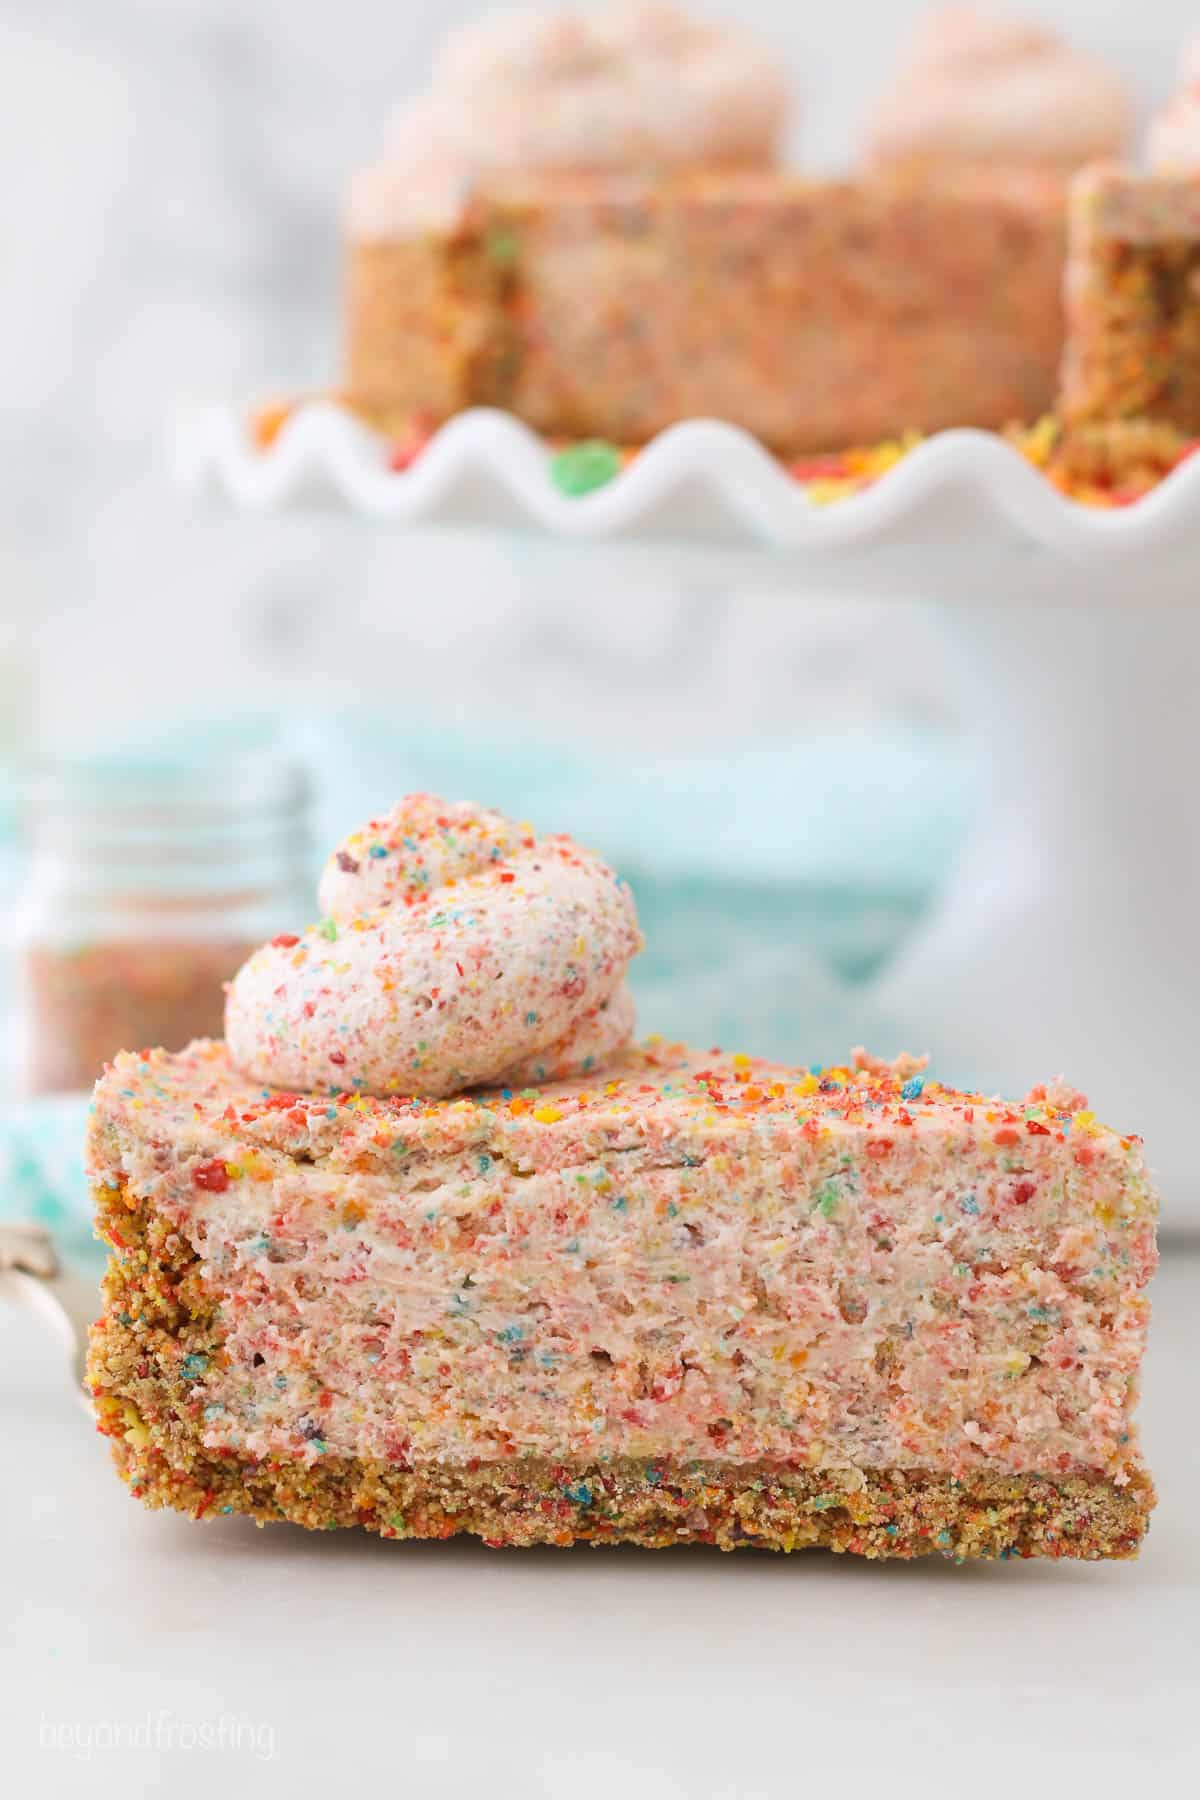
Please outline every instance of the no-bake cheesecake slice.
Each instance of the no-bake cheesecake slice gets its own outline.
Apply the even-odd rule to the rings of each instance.
[[[231,986],[225,1042],[120,1056],[97,1086],[88,1151],[100,1229],[112,1252],[89,1368],[100,1423],[134,1492],[151,1504],[419,1538],[473,1532],[494,1544],[597,1542],[835,1547],[877,1556],[1126,1556],[1137,1548],[1154,1498],[1132,1422],[1154,1256],[1154,1200],[1138,1140],[1099,1125],[1080,1096],[1057,1084],[1011,1104],[941,1086],[910,1059],[808,1071],[655,1042],[632,1046],[625,969],[640,942],[628,888],[589,853],[478,810],[414,796],[338,848],[322,883],[322,923],[258,951]]]

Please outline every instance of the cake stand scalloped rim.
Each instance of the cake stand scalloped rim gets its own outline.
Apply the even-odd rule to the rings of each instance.
[[[662,433],[607,485],[578,498],[562,494],[550,477],[552,452],[536,434],[511,416],[489,408],[464,412],[439,429],[412,467],[401,474],[388,467],[385,439],[333,401],[311,401],[296,408],[267,449],[253,443],[245,414],[228,405],[198,409],[179,423],[173,447],[174,478],[189,492],[213,484],[237,505],[258,510],[290,507],[311,498],[314,490],[363,515],[411,524],[435,522],[463,479],[482,476],[507,498],[515,525],[535,524],[554,537],[583,541],[622,538],[652,525],[665,536],[675,527],[695,531],[695,508],[683,502],[683,490],[700,482],[737,522],[751,545],[821,554],[880,545],[911,533],[919,518],[922,535],[934,542],[960,532],[963,501],[1009,531],[1061,556],[1105,562],[1117,555],[1141,555],[1200,533],[1200,456],[1190,458],[1136,505],[1108,510],[1089,507],[1063,497],[1013,448],[995,434],[973,429],[946,430],[920,443],[862,494],[819,506],[760,443],[738,427],[714,420],[689,420]]]

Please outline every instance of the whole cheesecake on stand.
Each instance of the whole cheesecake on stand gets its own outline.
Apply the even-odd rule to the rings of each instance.
[[[993,427],[1036,418],[1053,404],[1063,337],[1061,283],[1065,252],[1065,176],[1080,160],[1121,149],[1128,119],[1122,90],[1109,74],[1047,35],[954,9],[931,28],[874,121],[867,170],[850,180],[809,180],[781,166],[788,99],[773,59],[737,32],[691,22],[671,7],[638,5],[582,15],[517,12],[469,29],[446,45],[430,92],[401,112],[380,163],[355,177],[349,200],[344,395],[357,412],[398,437],[416,420],[426,429],[473,405],[501,406],[548,436],[641,443],[682,418],[712,415],[742,426],[784,456],[964,424]]]

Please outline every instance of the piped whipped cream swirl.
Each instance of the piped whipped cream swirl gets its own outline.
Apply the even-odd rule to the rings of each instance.
[[[1181,58],[1179,87],[1152,119],[1148,128],[1146,146],[1148,163],[1159,174],[1200,174],[1200,35],[1186,46]]]
[[[440,1098],[483,1084],[522,1086],[576,1076],[600,1068],[632,1035],[635,1009],[624,976],[642,942],[630,888],[598,858],[565,836],[539,837],[495,811],[413,794],[342,842],[325,868],[318,892],[323,919],[299,936],[282,935],[253,954],[229,986],[225,1032],[233,1061],[244,1073],[276,1088],[303,1091],[343,1090]]]
[[[635,1],[592,13],[522,7],[475,22],[449,37],[437,62],[431,90],[406,104],[393,118],[380,164],[360,172],[351,188],[349,229],[366,237],[451,218],[478,181],[519,173],[663,172],[705,166],[763,166],[777,160],[789,106],[787,87],[771,54],[739,32],[694,20],[671,5]]]
[[[933,12],[920,27],[896,79],[876,109],[869,133],[868,152],[875,165],[942,159],[973,163],[1034,166],[1065,174],[1091,160],[1119,154],[1127,140],[1131,117],[1130,99],[1122,81],[1100,61],[1035,24],[998,16],[969,5],[952,5]]]

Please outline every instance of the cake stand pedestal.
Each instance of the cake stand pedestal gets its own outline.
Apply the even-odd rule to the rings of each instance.
[[[1200,908],[1200,813],[1195,792],[1200,763],[1200,613],[1131,596],[1125,604],[1076,608],[984,605],[945,609],[946,622],[962,654],[967,713],[983,757],[987,790],[978,825],[933,916],[883,978],[875,998],[916,1047],[933,1049],[938,1068],[1008,1093],[1060,1072],[1085,1089],[1099,1114],[1119,1127],[1137,1125],[1167,1194],[1168,1218],[1180,1223],[1197,1187],[1194,1135],[1200,969],[1195,947]]]
[[[544,445],[510,418],[468,413],[444,429],[407,475],[390,474],[381,442],[332,406],[305,408],[265,455],[249,444],[234,412],[211,412],[193,421],[179,443],[178,470],[189,487],[214,487],[255,509],[319,502],[413,526],[484,525],[522,532],[530,567],[551,568],[568,593],[586,563],[588,584],[652,578],[688,587],[769,590],[791,605],[800,591],[933,601],[961,655],[968,721],[985,771],[986,795],[973,835],[932,918],[883,975],[874,994],[891,1048],[929,1049],[944,1077],[1020,1096],[1030,1083],[1062,1073],[1117,1127],[1138,1127],[1166,1194],[1168,1222],[1200,1225],[1200,1189],[1192,1140],[1198,1067],[1193,1024],[1200,1011],[1200,809],[1193,796],[1200,759],[1200,456],[1193,457],[1137,506],[1106,513],[1067,502],[1008,446],[982,432],[947,432],[916,449],[864,495],[818,509],[757,444],[729,426],[698,420],[664,434],[609,486],[578,500],[555,491]]]

